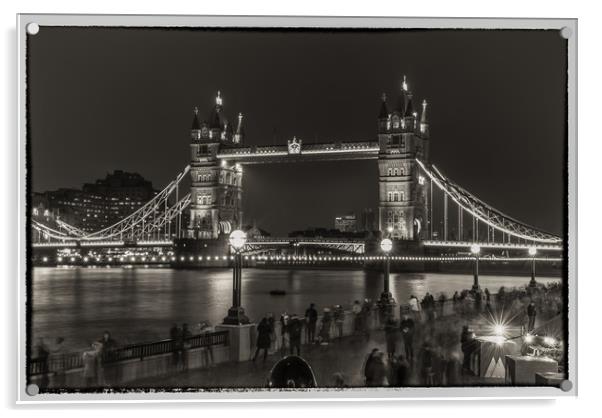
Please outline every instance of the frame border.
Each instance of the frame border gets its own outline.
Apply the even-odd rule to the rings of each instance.
[[[545,399],[577,395],[577,125],[577,19],[491,18],[389,17],[278,16],[223,16],[175,15],[17,14],[17,18],[18,136],[17,156],[18,160],[18,185],[17,214],[26,214],[26,139],[27,129],[26,64],[27,24],[36,22],[39,26],[168,27],[315,28],[361,29],[378,28],[403,29],[512,29],[535,30],[539,29],[558,30],[568,27],[567,54],[568,188],[568,237],[566,253],[568,257],[568,378],[573,384],[571,389],[565,392],[555,387],[486,387],[375,389],[352,389],[343,391],[324,389],[308,391],[270,391],[266,390],[206,392],[160,392],[45,394],[31,396],[26,393],[26,369],[25,365],[26,329],[26,216],[18,216],[17,313],[17,404],[112,403],[207,402],[342,401],[367,401],[433,399],[519,399],[532,398]]]

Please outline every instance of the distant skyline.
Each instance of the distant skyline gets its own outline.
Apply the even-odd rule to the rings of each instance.
[[[448,30],[384,31],[313,31],[120,29],[43,27],[29,42],[30,147],[32,190],[42,191],[65,187],[80,187],[118,169],[141,174],[160,190],[189,163],[189,130],[195,105],[206,119],[220,89],[226,114],[232,122],[240,111],[245,115],[246,144],[284,144],[295,135],[306,143],[342,140],[376,140],[376,121],[383,91],[388,95],[390,106],[397,100],[402,76],[406,74],[417,105],[423,99],[428,100],[431,137],[431,161],[458,184],[505,213],[535,227],[560,235],[563,223],[565,148],[566,41],[555,31]],[[377,206],[378,183],[375,160],[246,166],[243,184],[244,219],[276,235],[313,226],[333,227],[334,216]]]

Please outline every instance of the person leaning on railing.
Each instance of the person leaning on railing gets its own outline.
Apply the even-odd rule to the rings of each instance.
[[[58,336],[55,341],[55,346],[51,354],[52,363],[55,365],[54,376],[54,386],[58,388],[64,388],[65,384],[65,373],[67,366],[66,361],[66,357],[67,353],[64,344],[64,338]]]
[[[206,367],[213,367],[214,363],[213,346],[210,340],[203,344],[203,337],[209,339],[211,334],[215,331],[213,327],[207,322],[202,322],[200,325],[199,333],[201,336],[201,348],[202,360]]]
[[[104,385],[101,374],[102,364],[100,360],[102,349],[102,344],[95,340],[91,345],[91,350],[84,351],[82,355],[83,365],[83,375],[85,387],[96,387]]]

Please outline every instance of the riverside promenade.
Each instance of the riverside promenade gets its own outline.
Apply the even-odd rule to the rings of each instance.
[[[119,347],[99,355],[98,373],[92,376],[86,373],[86,355],[77,352],[59,356],[52,355],[44,360],[35,357],[29,364],[30,382],[38,384],[42,391],[51,392],[67,389],[84,390],[139,388],[180,389],[265,388],[271,367],[290,352],[281,348],[282,337],[280,320],[276,320],[270,353],[265,363],[260,355],[255,362],[251,360],[256,344],[256,324],[247,325],[251,337],[245,344],[246,358],[239,357],[239,345],[229,331],[216,327],[217,331],[188,337],[180,353],[176,341],[168,340]],[[497,385],[505,384],[500,347],[508,343],[514,346],[514,353],[520,352],[525,328],[528,321],[525,308],[531,300],[537,301],[539,314],[534,325],[537,330],[558,314],[560,287],[535,291],[517,290],[501,295],[492,295],[492,305],[481,306],[469,298],[460,303],[447,302],[430,310],[423,311],[416,319],[413,343],[415,357],[410,361],[404,386]],[[307,344],[305,332],[302,333],[301,355],[313,369],[319,387],[366,387],[364,367],[368,354],[376,348],[384,353],[387,380],[384,385],[395,385],[393,373],[397,364],[385,355],[391,351],[391,340],[395,343],[394,355],[407,355],[397,321],[393,335],[384,330],[383,318],[374,304],[362,322],[362,332],[357,332],[355,315],[349,311],[344,312],[342,324],[342,337],[338,339],[338,326],[331,324],[329,344]],[[466,365],[461,341],[462,327],[469,327],[474,334],[491,338],[496,318],[500,312],[512,319],[505,324],[508,334],[495,344],[495,365],[491,366],[489,356],[486,363]],[[395,318],[409,314],[406,304],[394,309]],[[342,381],[335,382],[335,375],[342,375]],[[321,329],[321,316],[316,328]],[[487,369],[494,373],[482,373]]]

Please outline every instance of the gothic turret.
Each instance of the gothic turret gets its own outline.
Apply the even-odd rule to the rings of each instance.
[[[209,112],[208,118],[201,122],[198,115],[198,109],[195,108],[192,129],[190,176],[191,181],[190,194],[189,217],[187,236],[191,238],[206,239],[216,239],[222,234],[227,234],[232,230],[240,227],[242,220],[241,200],[242,196],[242,169],[239,164],[234,164],[219,157],[219,152],[242,142],[244,135],[241,113],[238,118],[237,125],[228,121],[224,110],[222,94],[218,90],[214,105]]]
[[[385,122],[383,109],[384,103],[379,115],[378,134],[380,150],[378,158],[379,174],[379,230],[388,234],[392,239],[415,240],[425,237],[428,209],[426,197],[428,191],[418,172],[415,162],[416,157],[422,161],[428,161],[428,141],[421,129],[428,129],[424,104],[420,118],[413,102],[413,95],[408,86],[407,80],[404,75],[398,99],[389,118]]]

